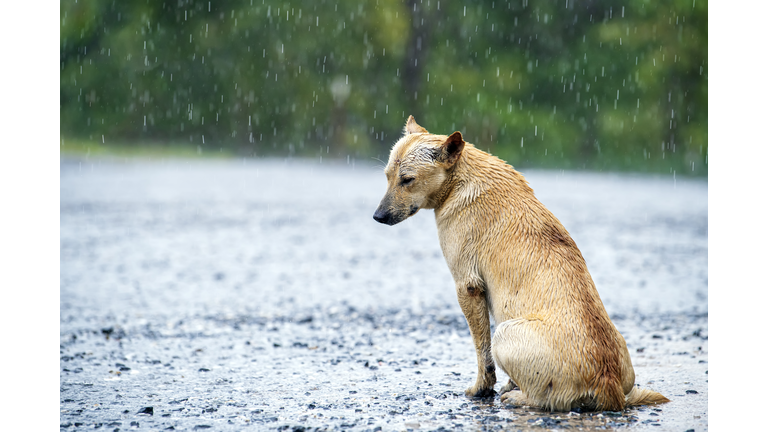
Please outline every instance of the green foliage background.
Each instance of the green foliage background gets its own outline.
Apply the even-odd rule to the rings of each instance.
[[[519,167],[641,171],[707,175],[707,2],[702,0],[628,1],[451,1],[421,0],[335,1],[205,0],[148,1],[62,0],[60,54],[62,143],[77,142],[97,146],[189,147],[203,152],[222,151],[250,156],[281,155],[345,158],[385,158],[409,114],[433,133],[449,134],[460,129],[465,139]]]

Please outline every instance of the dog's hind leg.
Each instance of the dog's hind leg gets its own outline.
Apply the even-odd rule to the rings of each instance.
[[[506,321],[498,325],[492,340],[492,353],[496,363],[510,378],[511,382],[519,386],[520,391],[502,388],[508,392],[502,395],[502,401],[516,405],[526,405],[554,411],[570,410],[579,398],[577,377],[572,376],[570,361],[564,358],[562,353],[552,347],[552,338],[547,336],[547,330],[542,320],[520,318]]]
[[[635,376],[634,370],[625,340],[621,334],[617,331],[618,339],[620,342],[620,349],[619,349],[621,360],[621,382],[623,393],[626,395],[634,388]]]

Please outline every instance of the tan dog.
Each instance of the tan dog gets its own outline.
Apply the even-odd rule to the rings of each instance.
[[[374,215],[376,221],[391,225],[401,222],[421,209],[434,209],[441,247],[454,280],[460,306],[467,320],[477,354],[478,372],[476,383],[465,392],[468,396],[481,397],[493,395],[496,381],[494,360],[511,379],[501,390],[501,401],[556,411],[576,409],[621,411],[627,406],[669,402],[661,393],[634,387],[634,372],[625,341],[611,321],[601,301],[580,251],[564,227],[536,198],[524,177],[503,161],[464,142],[460,131],[448,136],[430,134],[410,116],[406,124],[404,136],[393,146],[385,171],[389,187]],[[491,339],[489,312],[498,325]]]

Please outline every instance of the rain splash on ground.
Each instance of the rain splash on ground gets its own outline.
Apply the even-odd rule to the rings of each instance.
[[[481,430],[708,430],[708,243],[707,180],[672,177],[523,170],[540,200],[563,222],[582,251],[607,310],[629,345],[638,384],[664,393],[673,402],[656,407],[631,408],[617,413],[552,413],[500,405],[499,399],[468,399],[462,392],[474,382],[477,362],[466,323],[456,301],[453,283],[440,250],[432,211],[423,211],[393,228],[371,220],[386,185],[382,171],[367,164],[272,160],[207,161],[173,160],[63,159],[61,163],[60,250],[60,419],[61,429],[142,430]],[[507,377],[499,370],[497,390]]]

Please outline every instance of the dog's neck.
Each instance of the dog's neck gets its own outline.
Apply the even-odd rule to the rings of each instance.
[[[517,197],[533,196],[533,191],[521,174],[514,170],[512,166],[494,156],[476,148],[471,144],[467,143],[459,159],[448,173],[448,177],[441,188],[430,199],[434,205],[436,216],[440,214],[447,215],[457,213],[473,205],[490,189],[503,190],[506,197],[513,200]]]
[[[460,176],[457,175],[457,168],[461,162],[461,158],[452,167],[447,170],[447,177],[438,191],[429,196],[427,206],[424,207],[435,209],[435,211],[439,211],[448,200],[456,188],[460,180]]]

